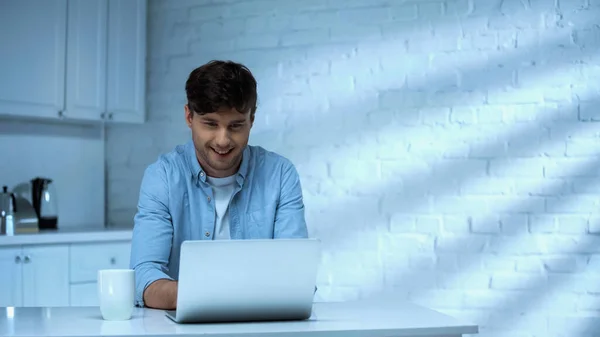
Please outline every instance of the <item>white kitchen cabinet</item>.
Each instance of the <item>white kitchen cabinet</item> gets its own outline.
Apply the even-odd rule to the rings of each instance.
[[[0,281],[0,307],[13,306],[44,306],[48,307],[61,306],[98,306],[97,287],[97,274],[100,269],[128,269],[130,256],[131,244],[130,240],[117,240],[115,241],[48,244],[32,244],[0,247]]]
[[[22,286],[21,257],[21,248],[7,247],[5,248],[0,248],[0,270],[3,270],[0,274],[0,307],[13,306],[22,306],[23,304]]]
[[[22,250],[22,277],[23,299],[23,306],[69,306],[69,266],[68,259],[69,249],[66,245],[40,246],[24,246]]]
[[[97,278],[98,270],[105,269],[129,269],[131,241],[122,241],[120,242],[88,243],[83,243],[71,244],[69,260],[70,267],[70,287],[71,291],[70,306],[95,306],[99,305],[97,294]]]
[[[106,56],[107,34],[107,0],[96,0],[92,1],[80,0],[69,0],[67,19],[68,20],[67,37],[66,86],[66,108],[63,114],[67,118],[75,118],[85,120],[97,120],[101,119],[106,109]]]
[[[0,268],[7,273],[0,274],[0,306],[69,306],[68,247],[63,245],[38,245],[18,247],[0,248]]]
[[[115,0],[108,0],[108,23],[107,104],[107,113],[106,118],[110,121],[132,123],[141,123],[145,121],[146,60],[146,17],[147,7],[146,0],[131,0],[127,1]]]
[[[3,0],[0,7],[0,114],[7,116],[57,118],[64,108],[65,85],[65,70],[67,11],[67,0],[40,1],[26,0]]]
[[[0,88],[0,116],[14,118],[34,118],[47,120],[116,122],[133,123],[143,123],[145,118],[146,18],[147,0],[36,0],[3,0],[0,12],[0,45],[4,46],[0,52]]]

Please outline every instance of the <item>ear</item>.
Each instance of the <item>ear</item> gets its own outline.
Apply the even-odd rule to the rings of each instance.
[[[188,104],[185,104],[184,108],[186,124],[191,128],[192,125],[193,113],[189,108]]]

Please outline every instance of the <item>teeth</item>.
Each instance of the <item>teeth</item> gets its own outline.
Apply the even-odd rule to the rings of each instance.
[[[219,154],[223,155],[228,153],[229,151],[230,150],[226,151],[218,151],[214,149],[213,150]]]

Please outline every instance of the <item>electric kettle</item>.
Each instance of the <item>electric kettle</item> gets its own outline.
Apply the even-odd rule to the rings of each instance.
[[[55,187],[52,180],[47,178],[38,177],[31,180],[32,195],[32,203],[38,217],[38,223],[39,229],[57,229],[58,219],[58,206],[57,204]]]

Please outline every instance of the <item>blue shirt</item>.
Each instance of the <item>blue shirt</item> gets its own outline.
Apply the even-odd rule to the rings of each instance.
[[[145,170],[141,184],[138,206],[134,221],[130,267],[135,270],[135,303],[143,307],[143,293],[147,286],[158,279],[178,280],[181,243],[186,240],[212,240],[215,228],[215,206],[211,188],[197,159],[192,140],[184,145],[179,145],[172,151],[162,155]],[[293,164],[284,157],[261,147],[247,145],[243,152],[242,162],[236,176],[236,184],[229,207],[231,239],[304,238],[308,237],[301,186],[298,174]]]

